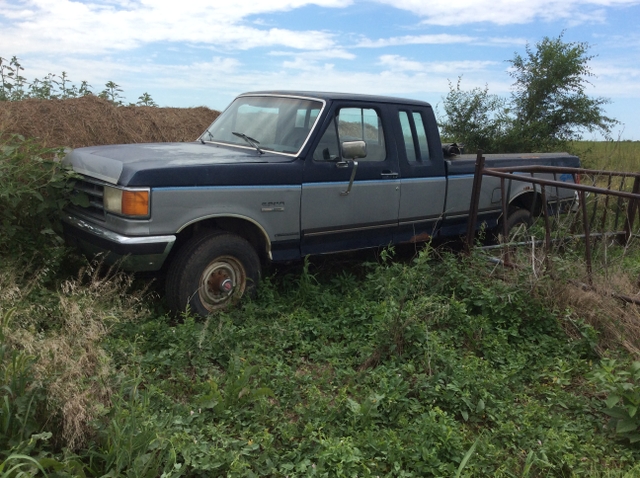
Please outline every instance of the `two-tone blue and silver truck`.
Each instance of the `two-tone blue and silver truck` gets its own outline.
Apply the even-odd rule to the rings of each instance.
[[[445,154],[432,107],[426,102],[391,97],[295,91],[272,91],[241,94],[195,142],[116,145],[78,148],[65,158],[82,177],[74,188],[88,199],[84,207],[70,206],[63,218],[66,239],[88,253],[103,253],[109,262],[119,261],[125,271],[166,271],[166,299],[173,310],[191,309],[202,316],[221,308],[256,290],[265,263],[295,260],[305,256],[382,246],[465,234],[475,165],[475,156]],[[565,153],[486,155],[486,166],[541,165],[579,167],[579,158]],[[496,228],[502,219],[500,180],[488,177],[483,182],[479,204],[478,227]],[[535,204],[541,205],[540,192],[526,182],[513,181],[509,189],[509,221],[527,222]],[[573,199],[573,191],[551,188],[546,196],[549,203]]]

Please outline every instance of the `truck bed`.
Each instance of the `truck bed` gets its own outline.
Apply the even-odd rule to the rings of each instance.
[[[579,158],[563,151],[556,153],[524,153],[502,154],[485,154],[486,161],[485,166],[490,168],[495,167],[503,167],[516,166],[520,164],[528,166],[539,165],[546,166],[567,167],[580,168],[580,162]],[[474,174],[475,167],[475,163],[477,155],[473,154],[466,154],[445,160],[447,174],[451,176],[460,175]]]

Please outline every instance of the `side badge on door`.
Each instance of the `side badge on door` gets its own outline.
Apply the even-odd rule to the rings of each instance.
[[[263,202],[261,205],[261,211],[264,212],[283,212],[285,209],[285,202],[283,201],[269,201],[267,202]]]

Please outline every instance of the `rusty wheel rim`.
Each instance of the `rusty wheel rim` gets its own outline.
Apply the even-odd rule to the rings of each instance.
[[[243,294],[246,288],[246,272],[241,262],[236,258],[232,256],[222,256],[217,258],[206,267],[201,275],[198,292],[199,298],[202,304],[207,310],[212,311],[226,307],[228,304],[236,302]]]

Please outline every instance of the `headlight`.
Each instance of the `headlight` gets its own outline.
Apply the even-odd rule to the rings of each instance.
[[[149,217],[149,189],[136,190],[120,189],[105,185],[103,198],[105,211],[121,215],[139,217]]]

